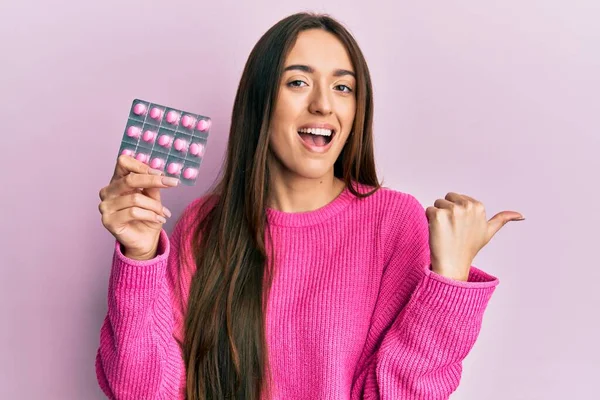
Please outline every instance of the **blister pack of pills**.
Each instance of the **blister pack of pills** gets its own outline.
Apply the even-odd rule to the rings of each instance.
[[[182,184],[191,186],[195,184],[204,154],[211,125],[211,119],[208,117],[164,106],[135,98],[132,104],[119,151],[119,155],[123,154],[131,156],[155,169],[163,171],[166,176],[178,178]]]

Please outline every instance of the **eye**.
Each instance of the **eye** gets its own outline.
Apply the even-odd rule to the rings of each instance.
[[[286,85],[289,87],[301,87],[301,84],[307,85],[306,82],[305,82],[301,80],[295,80],[290,82]]]
[[[353,90],[349,87],[345,85],[337,85],[336,88],[342,88],[341,91],[347,93],[351,93],[352,91]]]

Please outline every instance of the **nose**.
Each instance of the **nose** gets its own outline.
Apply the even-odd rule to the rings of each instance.
[[[320,84],[315,84],[311,99],[309,106],[309,111],[314,114],[327,115],[332,114],[332,106],[330,97],[330,93],[324,85]]]

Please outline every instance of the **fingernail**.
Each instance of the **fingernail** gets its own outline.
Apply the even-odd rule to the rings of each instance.
[[[179,184],[179,180],[177,178],[169,177],[164,177],[162,178],[162,182],[164,185],[171,186],[176,186]]]
[[[163,216],[157,215],[156,219],[160,222],[162,223],[166,223],[166,219]]]
[[[153,175],[157,175],[158,176],[163,174],[163,172],[159,170],[151,168],[149,168],[149,174]]]
[[[521,221],[525,220],[525,217],[522,217],[514,219],[514,221]]]
[[[163,212],[166,216],[170,218],[172,215],[169,209],[165,207],[163,207]]]

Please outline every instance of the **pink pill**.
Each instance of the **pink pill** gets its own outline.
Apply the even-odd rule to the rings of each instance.
[[[155,169],[161,169],[164,167],[165,161],[162,159],[157,157],[157,158],[152,159],[150,166]]]
[[[197,130],[202,131],[207,131],[210,126],[210,122],[211,121],[202,119],[203,120],[198,121],[197,126]]]
[[[154,140],[156,136],[156,132],[154,132],[150,130],[146,130],[144,133],[143,137],[142,137],[144,141],[148,142],[152,142]]]
[[[164,147],[168,147],[171,145],[172,141],[172,137],[168,135],[161,135],[158,140],[158,144]]]
[[[199,143],[193,143],[190,145],[189,152],[192,154],[196,156],[201,156],[203,153],[204,152],[204,148],[203,144]]]
[[[175,140],[174,145],[175,149],[179,151],[185,151],[187,147],[187,141],[185,141],[185,140],[180,138]]]
[[[134,107],[133,110],[134,114],[139,115],[143,115],[145,114],[147,109],[145,104],[141,103],[137,103]]]
[[[184,171],[183,175],[185,179],[189,179],[190,180],[196,178],[198,173],[198,170],[194,168],[186,168]]]
[[[163,111],[160,109],[156,107],[155,107],[151,109],[150,113],[150,117],[156,120],[160,120],[162,117]]]
[[[188,115],[184,115],[181,120],[183,126],[187,128],[192,128],[195,123],[195,119],[192,116]]]
[[[176,112],[172,110],[168,112],[166,118],[167,122],[171,124],[176,124],[178,120],[179,116],[180,115]]]
[[[138,153],[136,157],[135,158],[139,161],[144,162],[142,163],[147,163],[149,156],[146,154],[142,153]]]
[[[140,136],[141,130],[139,127],[135,126],[130,126],[127,130],[127,134],[128,136],[133,138],[137,138]]]
[[[125,149],[120,153],[123,155],[129,156],[133,156],[134,155],[134,151],[130,149]]]
[[[181,171],[182,165],[179,163],[171,162],[167,167],[167,172],[172,175],[179,175]]]

